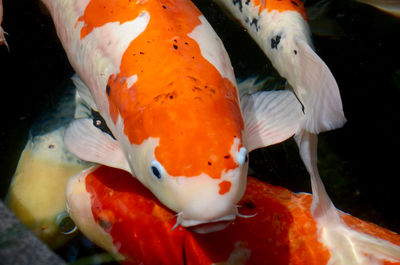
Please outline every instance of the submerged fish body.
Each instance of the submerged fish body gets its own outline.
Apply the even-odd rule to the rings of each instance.
[[[72,1],[44,0],[53,18],[60,39],[71,63],[83,82],[76,80],[82,97],[102,116],[111,133],[102,132],[90,119],[81,119],[71,124],[66,133],[65,140],[67,147],[82,159],[120,168],[132,173],[168,207],[178,213],[178,223],[184,226],[192,226],[206,222],[229,221],[236,217],[236,204],[244,193],[247,173],[247,152],[243,137],[244,125],[232,66],[221,41],[201,13],[191,2],[186,0],[165,1],[124,1],[78,0]]]
[[[286,78],[289,84],[303,105],[305,116],[300,127],[311,133],[318,133],[340,127],[345,123],[345,119],[338,87],[332,74],[326,65],[312,49],[311,35],[306,16],[306,12],[302,2],[297,0],[250,0],[246,1],[214,0],[228,10],[247,30],[266,55],[282,77]]]
[[[369,5],[387,13],[396,17],[400,18],[400,1],[398,0],[355,0],[358,2]]]
[[[60,247],[67,241],[72,238],[75,226],[67,214],[65,189],[68,179],[91,165],[79,159],[65,148],[63,137],[67,124],[76,116],[88,116],[80,110],[84,108],[75,97],[75,89],[68,88],[67,92],[62,96],[55,109],[40,116],[30,129],[29,138],[21,155],[14,175],[11,181],[6,200],[7,205],[15,214],[32,232],[53,249]]]
[[[312,196],[305,193],[295,194],[281,187],[273,186],[249,177],[247,189],[239,205],[240,213],[254,217],[248,218],[238,218],[224,230],[208,234],[196,234],[184,228],[172,229],[175,223],[175,215],[161,204],[145,187],[127,173],[120,170],[102,166],[92,168],[72,178],[67,187],[67,198],[70,215],[85,235],[113,255],[123,264],[290,264],[296,265],[305,264],[311,265],[332,264],[361,264],[365,265],[380,264],[400,264],[400,235],[336,210],[339,220],[336,227],[327,226],[314,218],[311,210]],[[338,235],[337,240],[326,235]]]

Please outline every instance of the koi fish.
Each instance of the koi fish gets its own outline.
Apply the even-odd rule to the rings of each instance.
[[[0,45],[5,44],[8,49],[8,45],[5,38],[4,34],[6,34],[1,26],[1,24],[3,20],[3,5],[2,0],[0,0]]]
[[[175,224],[175,214],[160,203],[155,196],[139,182],[124,171],[103,166],[97,166],[84,171],[71,179],[67,186],[67,202],[70,215],[84,235],[116,257],[121,264],[252,264],[294,265],[305,264],[313,265],[332,264],[400,264],[400,236],[395,233],[361,220],[335,209],[339,219],[336,227],[331,227],[314,219],[311,208],[312,196],[306,193],[294,193],[284,188],[270,185],[250,177],[245,194],[239,203],[241,212],[253,218],[238,218],[224,230],[207,234],[199,234],[182,227],[172,230]]]
[[[374,0],[355,0],[358,2],[369,5],[387,13],[396,17],[400,18],[400,1],[398,0],[378,0],[380,1]]]
[[[92,165],[79,159],[66,149],[63,139],[66,126],[75,117],[89,117],[86,108],[81,100],[75,97],[75,89],[68,87],[67,91],[60,99],[56,108],[40,116],[30,129],[29,138],[21,155],[14,175],[11,182],[6,199],[7,205],[24,224],[40,239],[53,249],[57,249],[63,245],[75,235],[76,227],[68,216],[65,203],[66,199],[65,187],[69,178]]]
[[[77,0],[71,1],[43,0],[53,18],[56,29],[70,62],[80,78],[75,80],[80,95],[94,111],[98,112],[107,126],[97,127],[92,119],[80,119],[73,122],[66,131],[64,140],[68,149],[82,159],[128,171],[150,190],[168,208],[178,213],[176,226],[193,227],[206,223],[214,223],[208,231],[218,230],[227,226],[238,215],[237,204],[245,190],[248,165],[248,152],[256,148],[280,142],[290,137],[296,132],[303,117],[302,108],[295,95],[290,91],[259,92],[245,97],[239,106],[237,86],[229,57],[221,41],[205,18],[190,0],[159,1],[133,1]]]
[[[296,0],[214,0],[220,5],[231,13],[249,33],[270,60],[281,76],[285,78],[292,88],[303,105],[305,116],[300,127],[309,133],[317,133],[342,127],[346,120],[344,116],[342,104],[337,83],[330,70],[318,55],[313,51],[310,31],[307,21],[305,8],[301,1]]]

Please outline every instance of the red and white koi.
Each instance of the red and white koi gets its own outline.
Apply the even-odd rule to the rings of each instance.
[[[317,133],[341,127],[346,121],[344,115],[338,86],[330,70],[317,54],[312,49],[311,35],[306,16],[306,12],[303,3],[299,0],[214,0],[226,8],[247,30],[266,55],[282,77],[286,78],[304,107],[305,117],[301,125],[302,129],[312,133]]]
[[[182,227],[171,231],[175,223],[175,215],[161,204],[146,188],[124,171],[101,166],[85,171],[71,179],[67,187],[67,198],[70,216],[85,235],[94,242],[116,257],[121,264],[224,264],[319,265],[327,264],[334,265],[355,265],[400,264],[400,236],[392,232],[344,213],[334,208],[337,218],[335,226],[316,220],[311,212],[312,195],[304,193],[295,194],[284,188],[270,185],[249,177],[247,189],[239,204],[242,213],[255,216],[251,218],[239,218],[224,230],[208,234],[196,234]]]

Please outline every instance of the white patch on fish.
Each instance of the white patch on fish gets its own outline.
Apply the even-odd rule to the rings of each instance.
[[[187,35],[195,40],[198,44],[200,48],[202,56],[208,61],[217,69],[221,76],[230,80],[232,84],[236,85],[233,69],[231,65],[230,60],[225,50],[224,46],[222,42],[213,29],[209,23],[203,15],[199,16],[201,24],[194,28],[192,32]]]

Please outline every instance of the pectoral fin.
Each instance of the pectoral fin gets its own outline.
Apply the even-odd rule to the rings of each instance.
[[[281,142],[287,139],[295,134],[304,116],[301,105],[292,91],[284,90],[280,90],[278,91],[264,91],[255,93],[255,94],[243,96],[241,100],[241,104],[245,125],[247,147],[249,151]]]
[[[131,172],[128,163],[122,150],[118,142],[112,138],[109,134],[105,133],[93,125],[93,121],[90,119],[79,119],[72,122],[67,129],[64,136],[64,141],[67,149],[81,159],[84,160],[121,169]]]
[[[85,83],[81,80],[79,76],[75,73],[71,78],[76,88],[77,94],[77,98],[84,101],[86,105],[90,107],[90,109],[97,111],[97,106],[93,98],[89,89]]]

